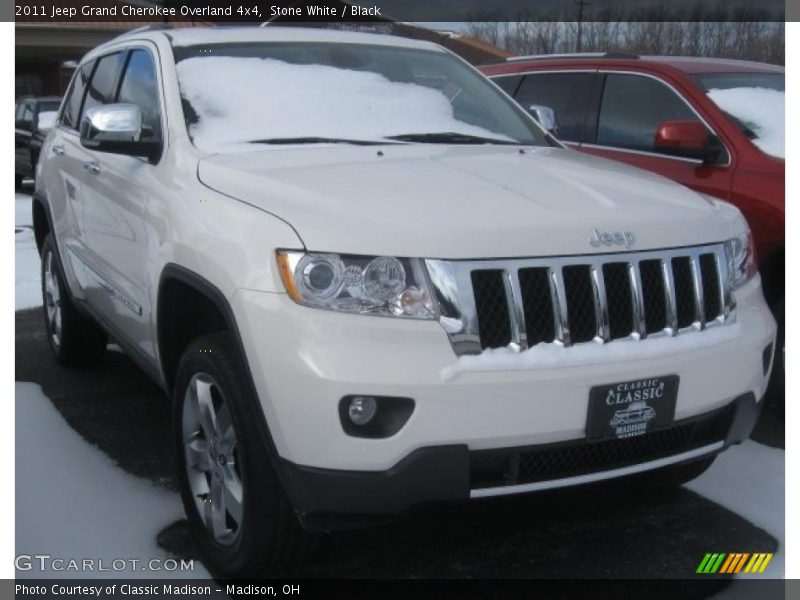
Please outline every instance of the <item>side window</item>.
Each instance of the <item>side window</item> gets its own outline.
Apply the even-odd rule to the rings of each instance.
[[[522,77],[517,75],[503,75],[503,76],[492,77],[492,81],[507,93],[513,97],[516,90]]]
[[[518,103],[527,110],[530,105],[538,105],[552,108],[555,112],[558,125],[558,138],[563,141],[578,142],[582,141],[582,133],[595,74],[584,72],[574,73],[539,73],[526,75],[515,96]]]
[[[144,50],[138,49],[131,52],[120,87],[117,102],[123,102],[135,104],[141,109],[143,117],[143,138],[161,139],[161,125],[159,97],[155,67],[150,53]]]
[[[72,129],[77,129],[79,124],[78,119],[86,85],[91,74],[93,65],[93,61],[84,65],[76,73],[73,78],[72,83],[66,97],[61,117],[61,124]]]
[[[124,54],[121,51],[101,57],[97,62],[97,65],[87,88],[83,108],[80,115],[82,115],[89,109],[97,106],[112,103],[116,92],[116,86]]]
[[[29,101],[25,102],[20,119],[20,128],[28,131],[32,130],[33,118],[33,104]]]
[[[658,126],[665,121],[674,120],[697,120],[697,116],[675,92],[666,85],[650,77],[622,74],[607,74],[599,115],[597,143],[601,145],[651,152],[658,152],[654,147],[654,139]]]

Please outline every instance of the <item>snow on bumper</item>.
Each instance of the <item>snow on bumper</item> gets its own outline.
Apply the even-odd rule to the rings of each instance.
[[[761,399],[768,381],[763,364],[764,348],[775,339],[775,325],[755,280],[737,292],[737,323],[671,338],[562,349],[545,354],[543,348],[516,355],[497,352],[479,357],[456,357],[438,322],[349,315],[301,307],[283,294],[238,290],[232,300],[251,371],[279,456],[298,465],[350,471],[382,471],[392,467],[415,450],[432,446],[464,444],[471,450],[535,445],[584,437],[589,393],[593,386],[648,377],[675,374],[680,378],[675,420],[684,419],[720,408],[748,391]],[[348,436],[340,425],[338,406],[342,397],[355,394],[413,398],[416,408],[399,433],[384,439],[367,439]]]

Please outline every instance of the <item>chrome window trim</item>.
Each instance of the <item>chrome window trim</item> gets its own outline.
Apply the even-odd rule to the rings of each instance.
[[[67,90],[70,93],[75,78],[79,75],[81,69],[87,64],[118,52],[126,53],[136,50],[144,50],[150,55],[156,75],[156,86],[158,90],[159,110],[162,130],[161,131],[163,149],[161,159],[166,152],[169,144],[168,140],[169,126],[166,101],[165,85],[162,70],[161,55],[157,45],[151,40],[125,40],[118,43],[112,44],[96,53],[88,53],[76,68]],[[54,126],[65,133],[70,133],[79,136],[79,129],[67,126],[62,121],[63,113],[65,106],[66,93],[59,108],[57,121]],[[129,58],[126,56],[123,62],[123,70],[119,73],[117,83],[117,94],[119,91],[119,86],[126,72]],[[79,118],[83,117],[83,107],[86,93],[86,89],[84,89]],[[90,82],[94,75],[94,65],[88,81]]]
[[[528,349],[523,301],[519,281],[518,270],[526,268],[548,268],[554,315],[555,343],[572,346],[562,268],[568,265],[589,265],[594,275],[593,288],[602,287],[602,292],[595,288],[595,314],[598,330],[593,342],[605,343],[609,341],[606,295],[602,277],[603,264],[627,261],[633,297],[634,327],[629,335],[615,341],[637,341],[647,338],[670,337],[691,331],[697,331],[726,324],[735,321],[735,303],[731,292],[725,243],[720,242],[705,245],[641,251],[534,258],[472,260],[451,260],[425,259],[426,270],[439,306],[439,321],[446,332],[456,355],[479,354],[483,351],[479,331],[471,274],[475,270],[496,270],[502,272],[506,290],[512,336],[509,348],[517,352]],[[719,282],[721,314],[706,323],[701,298],[695,297],[695,320],[689,325],[679,329],[677,323],[675,294],[672,273],[672,257],[689,257],[694,265],[699,265],[699,255],[710,253],[715,255]],[[643,294],[639,263],[646,260],[659,260],[662,266],[667,324],[661,331],[647,334],[645,322]],[[702,294],[702,279],[699,267],[693,267],[693,282],[696,293]]]
[[[600,150],[604,150],[645,156],[663,159],[669,159],[694,164],[699,166],[703,164],[703,160],[684,157],[676,156],[654,152],[630,149],[619,147],[588,143],[572,143],[579,148],[592,148]],[[722,168],[727,168],[730,164],[730,162],[724,165],[713,165]]]
[[[470,499],[514,494],[554,489],[591,483],[653,470],[715,453],[724,448],[724,442],[720,441],[692,450],[655,460],[610,470],[559,479],[524,484],[483,488],[475,488],[470,490]]]
[[[506,73],[487,76],[491,79],[494,79],[502,77],[508,77],[515,76],[522,77],[530,75],[561,73],[585,73],[594,74],[598,72],[598,68],[589,69],[582,67],[572,69],[546,69],[539,70],[537,69],[529,71],[520,71],[512,73]]]
[[[727,168],[731,166],[733,157],[725,141],[709,123],[675,86],[659,76],[638,71],[611,69],[599,67],[592,69],[582,68],[570,69],[566,68],[552,69],[545,68],[494,75],[488,76],[492,79],[502,77],[535,75],[557,73],[581,73],[633,75],[650,78],[659,82],[669,88],[695,115],[698,119],[714,136],[718,138],[727,156],[727,162],[716,166],[720,168]],[[654,152],[643,151],[599,144],[572,142],[562,142],[562,143],[574,145],[579,148],[583,147],[614,151],[681,161],[699,165],[703,164],[702,160],[676,156]],[[597,116],[602,108],[602,97]]]
[[[721,168],[728,168],[732,163],[732,154],[724,140],[702,115],[698,111],[675,86],[661,77],[653,74],[627,70],[607,69],[600,67],[597,72],[599,74],[612,74],[631,75],[648,78],[657,81],[671,90],[690,110],[698,119],[720,142],[727,156],[727,160],[726,164],[712,165]],[[651,155],[659,157],[674,158],[703,164],[701,160],[690,159],[679,157],[675,157],[655,152],[637,151],[632,152]],[[626,150],[621,148],[601,145],[596,145],[599,147],[622,151]],[[602,110],[602,97],[598,110],[598,125],[599,123],[599,117]],[[583,144],[589,147],[590,144]]]

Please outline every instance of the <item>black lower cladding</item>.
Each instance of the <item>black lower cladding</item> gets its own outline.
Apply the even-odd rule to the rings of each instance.
[[[730,405],[723,410],[694,419],[677,422],[670,427],[623,439],[612,439],[590,442],[583,439],[518,449],[490,450],[471,453],[471,488],[480,488],[522,484],[554,480],[621,468],[682,453],[724,440],[732,424],[735,406]]]
[[[344,471],[303,466],[281,460],[282,479],[288,496],[299,513],[306,515],[376,515],[396,513],[419,505],[469,499],[471,489],[544,481],[607,470],[654,460],[722,441],[727,445],[740,442],[748,437],[757,419],[762,403],[758,405],[752,392],[741,396],[722,409],[693,418],[675,422],[673,427],[633,438],[588,443],[585,439],[531,447],[470,452],[465,444],[419,448],[387,471]]]

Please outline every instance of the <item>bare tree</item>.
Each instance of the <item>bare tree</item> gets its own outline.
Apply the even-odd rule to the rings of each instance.
[[[752,60],[776,64],[785,64],[785,29],[783,21],[765,21],[767,13],[758,8],[727,9],[724,5],[709,8],[702,4],[673,8],[665,3],[657,5],[624,12],[609,5],[595,9],[591,20],[575,21],[575,10],[567,9],[546,14],[519,13],[515,22],[497,22],[491,14],[476,15],[468,25],[469,35],[505,49],[514,54],[544,54],[581,51],[604,52],[621,52],[683,56],[708,56]]]

